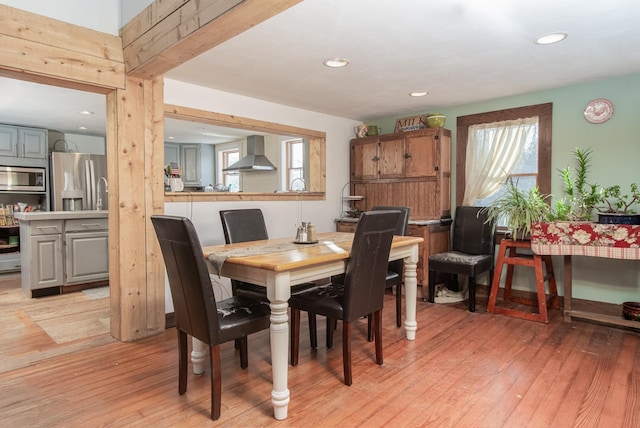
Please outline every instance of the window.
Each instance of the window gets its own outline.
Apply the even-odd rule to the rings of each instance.
[[[307,190],[304,175],[304,143],[302,139],[292,140],[286,141],[286,177],[287,189],[290,191],[294,191]]]
[[[522,146],[518,151],[517,160],[511,174],[517,181],[519,187],[526,191],[536,185],[543,194],[550,194],[551,184],[551,139],[552,103],[544,104],[511,109],[458,117],[457,124],[456,205],[462,205],[467,181],[465,165],[469,148],[469,136],[475,139],[474,133],[479,132],[480,127],[491,133],[500,126],[509,125],[514,121],[523,120],[529,122],[535,122],[535,128],[530,134],[525,133],[520,139]],[[474,205],[487,205],[500,196],[501,189],[491,194],[475,200]],[[484,127],[475,125],[485,125]]]
[[[240,188],[240,176],[237,172],[233,173],[222,171],[224,169],[240,160],[240,151],[237,147],[233,149],[223,150],[218,151],[218,167],[217,176],[220,177],[220,183],[230,189],[228,190],[238,192]]]

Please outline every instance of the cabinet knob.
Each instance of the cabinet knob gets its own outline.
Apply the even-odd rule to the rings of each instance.
[[[372,161],[378,161],[379,159],[379,157],[378,156],[374,156],[372,159]]]
[[[405,153],[404,156],[405,159],[409,158],[412,156],[408,153]]]

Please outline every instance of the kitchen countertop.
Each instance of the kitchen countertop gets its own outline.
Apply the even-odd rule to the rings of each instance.
[[[429,220],[409,220],[407,224],[418,225],[438,225],[442,224],[444,225],[449,224],[453,221],[450,217],[445,219]],[[348,217],[342,217],[340,218],[336,218],[335,221],[348,222],[357,223],[360,218]]]
[[[102,210],[98,211],[94,210],[84,210],[82,211],[47,211],[25,212],[17,212],[13,214],[15,218],[21,221],[54,220],[80,219],[89,218],[108,218],[108,210]]]

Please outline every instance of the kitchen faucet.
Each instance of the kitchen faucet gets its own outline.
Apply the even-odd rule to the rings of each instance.
[[[102,197],[100,195],[100,183],[104,181],[104,188],[105,196],[108,192],[108,186],[107,179],[104,177],[100,177],[97,184],[97,197],[96,210],[98,211],[102,210],[102,205],[103,205],[102,201]]]

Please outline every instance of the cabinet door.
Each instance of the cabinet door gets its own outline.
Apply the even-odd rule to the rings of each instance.
[[[35,235],[30,238],[31,258],[29,265],[31,282],[30,289],[37,289],[57,286],[61,286],[63,282],[62,243],[62,234],[55,234],[53,235]]]
[[[370,180],[378,178],[378,139],[363,139],[364,141],[360,140],[351,142],[351,176],[352,180]]]
[[[201,186],[200,156],[200,144],[181,144],[181,157],[183,177],[184,186]]]
[[[406,137],[405,148],[407,156],[405,166],[405,177],[436,177],[437,173],[437,167],[435,160],[435,142],[434,135],[419,135]]]
[[[47,131],[42,129],[22,128],[18,128],[18,143],[19,151],[18,156],[26,158],[36,158],[43,159],[47,157],[48,146],[47,135]]]
[[[86,283],[109,279],[108,256],[108,231],[101,231],[99,232],[91,232],[69,233],[65,233],[65,253],[66,259],[65,285],[81,283]]]
[[[17,154],[17,149],[18,133],[17,128],[12,126],[0,125],[0,156],[5,156],[16,157],[18,153]]]
[[[402,178],[404,175],[405,151],[405,145],[404,138],[393,138],[395,139],[384,140],[380,139],[378,169],[379,167],[379,178]]]
[[[164,165],[167,165],[173,162],[180,166],[180,145],[173,143],[164,143]]]

